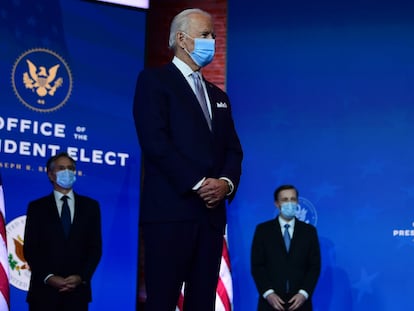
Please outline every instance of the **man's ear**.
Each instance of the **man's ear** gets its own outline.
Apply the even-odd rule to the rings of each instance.
[[[182,32],[177,32],[176,35],[176,41],[178,45],[182,48],[184,48],[184,44],[185,34]]]
[[[275,201],[274,204],[276,208],[280,209],[280,207],[277,201]]]

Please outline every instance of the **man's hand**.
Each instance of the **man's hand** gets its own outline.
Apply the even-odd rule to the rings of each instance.
[[[217,206],[225,197],[229,190],[228,184],[225,180],[212,178],[207,178],[202,184],[200,188],[197,190],[197,194],[202,198],[208,208],[213,208]]]
[[[54,275],[49,278],[48,278],[46,283],[52,287],[53,287],[60,290],[64,288],[65,288],[65,281],[63,277]]]
[[[71,275],[64,279],[66,287],[67,290],[70,291],[74,290],[76,287],[82,283],[81,277],[78,275]]]
[[[55,276],[51,276],[47,281],[47,284],[59,290],[59,292],[69,292],[74,290],[77,286],[81,284],[82,281],[80,276],[78,275],[72,275],[65,278],[59,276],[53,275]]]
[[[266,298],[267,302],[271,305],[273,309],[280,311],[286,310],[284,308],[284,306],[285,302],[275,293],[270,293]]]
[[[288,310],[295,310],[302,306],[305,302],[306,300],[305,296],[299,293],[295,295],[289,300],[289,304],[291,304]]]

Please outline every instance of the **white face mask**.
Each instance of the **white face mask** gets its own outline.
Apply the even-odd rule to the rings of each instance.
[[[287,219],[291,219],[294,217],[295,217],[297,210],[297,203],[295,202],[285,202],[281,204],[281,214]]]
[[[73,185],[73,184],[76,180],[76,177],[74,171],[67,169],[66,170],[62,170],[57,172],[56,175],[56,183],[61,187],[67,189],[71,189]]]

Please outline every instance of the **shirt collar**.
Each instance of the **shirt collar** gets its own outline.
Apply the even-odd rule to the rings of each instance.
[[[288,221],[284,220],[283,218],[279,216],[278,219],[281,229],[284,230],[284,228],[285,224],[289,224],[290,225],[290,229],[292,229],[293,230],[295,226],[295,222],[296,218],[294,216],[292,220]]]
[[[185,77],[189,77],[193,72],[193,70],[184,62],[180,59],[177,57],[175,55],[172,61],[172,62],[180,71]]]
[[[69,199],[73,201],[74,199],[74,194],[72,189],[66,194],[62,193],[56,190],[53,191],[55,199],[58,202],[60,202],[61,198],[65,195],[69,197]]]

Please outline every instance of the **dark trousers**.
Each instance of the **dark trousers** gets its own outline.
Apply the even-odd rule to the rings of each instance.
[[[217,285],[223,241],[223,234],[221,230],[212,226],[208,223],[190,222],[174,222],[168,223],[146,224],[142,225],[144,245],[144,269],[147,299],[145,303],[145,311],[174,311],[178,300],[183,282],[185,282],[184,311],[213,311],[215,307],[215,294]]]
[[[82,301],[82,302],[66,299],[60,299],[56,303],[56,301],[52,302],[46,298],[45,297],[44,301],[29,302],[29,311],[88,311],[88,303]]]

